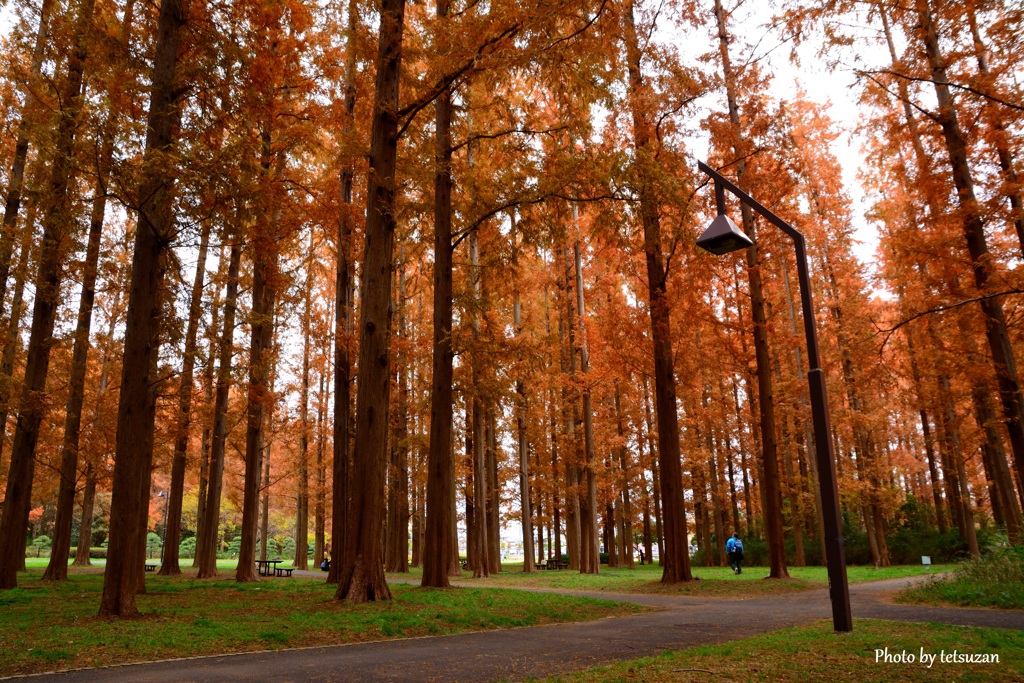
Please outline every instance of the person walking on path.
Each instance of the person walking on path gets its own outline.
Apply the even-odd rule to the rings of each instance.
[[[729,564],[735,574],[742,574],[741,563],[744,557],[742,542],[738,533],[733,533],[732,537],[727,541],[726,548]]]

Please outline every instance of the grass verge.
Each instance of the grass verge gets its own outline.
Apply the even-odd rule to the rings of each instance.
[[[796,592],[827,587],[827,570],[823,567],[789,567],[790,579],[775,581],[763,581],[769,572],[766,567],[746,567],[741,575],[734,575],[729,567],[695,567],[691,573],[702,580],[673,586],[663,586],[660,582],[662,568],[655,565],[637,566],[633,569],[602,567],[598,575],[587,575],[568,570],[551,571],[541,570],[527,574],[522,572],[520,564],[504,564],[499,574],[483,579],[471,579],[466,572],[463,580],[480,586],[518,588],[547,588],[567,590],[632,593],[650,593],[718,597],[743,597]],[[883,568],[865,567],[848,567],[847,573],[850,583],[858,583],[914,576],[945,571],[949,566],[935,566],[930,569],[916,565]],[[397,574],[392,576],[406,578],[419,578],[419,570],[405,574]]]
[[[830,621],[783,630],[760,636],[718,645],[699,647],[592,669],[572,675],[545,679],[550,683],[588,682],[603,683],[643,681],[649,683],[699,681],[768,681],[784,683],[851,681],[879,682],[892,681],[1024,681],[1024,632],[1011,630],[871,620],[855,620],[853,633],[835,635]],[[942,655],[950,656],[954,651],[958,654],[999,656],[999,663],[942,662]],[[930,668],[919,660],[922,652],[937,655]],[[914,657],[914,661],[896,661],[903,652]],[[885,661],[885,648],[893,660]]]
[[[0,676],[222,653],[267,650],[496,629],[595,619],[643,611],[640,607],[598,600],[512,591],[470,589],[434,590],[393,584],[393,602],[353,605],[333,601],[333,587],[316,580],[285,579],[239,584],[231,580],[202,580],[147,576],[148,593],[138,597],[142,618],[127,620],[104,620],[96,617],[102,585],[101,575],[72,573],[67,583],[42,582],[40,572],[20,575],[18,588],[0,593]]]
[[[949,604],[959,606],[984,606],[1011,609],[1024,609],[1024,547],[1004,549],[987,554],[978,559],[967,560],[957,565],[955,571],[900,593],[895,599],[899,602],[922,604]]]

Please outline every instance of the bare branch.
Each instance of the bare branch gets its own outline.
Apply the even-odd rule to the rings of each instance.
[[[898,78],[914,82],[925,82],[953,87],[979,96],[1001,105],[1020,111],[1024,111],[1024,105],[1019,104],[1007,101],[994,95],[984,92],[970,86],[948,81],[942,82],[930,78],[913,76],[903,74],[890,70],[877,70],[873,71],[863,71],[860,73],[883,73]]]

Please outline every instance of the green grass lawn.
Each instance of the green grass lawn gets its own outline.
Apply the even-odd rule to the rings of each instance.
[[[527,626],[594,619],[637,612],[644,608],[598,600],[506,590],[459,589],[440,591],[394,584],[392,602],[352,605],[333,601],[334,587],[319,581],[296,579],[270,579],[242,585],[229,579],[211,580],[147,575],[148,594],[138,596],[142,618],[127,620],[104,620],[96,617],[103,578],[99,573],[72,573],[67,583],[41,582],[41,571],[19,575],[19,588],[0,593],[0,676],[208,654],[322,645]]]
[[[827,586],[827,570],[823,567],[789,567],[790,579],[778,581],[763,581],[769,570],[765,567],[745,567],[742,574],[736,576],[729,567],[693,567],[692,574],[702,580],[674,586],[663,586],[660,582],[662,569],[656,565],[637,565],[634,569],[602,567],[598,575],[586,575],[570,570],[540,570],[527,574],[522,572],[522,564],[503,564],[501,573],[484,579],[472,579],[468,572],[464,572],[464,579],[480,586],[519,588],[554,588],[567,590],[692,595],[749,597],[753,594],[774,594],[809,590]],[[847,573],[850,583],[857,583],[938,573],[953,567],[945,565],[934,566],[930,569],[916,565],[883,568],[865,567],[848,567]],[[389,575],[404,578],[419,578],[421,572],[414,568],[410,573]]]
[[[852,634],[835,634],[830,620],[720,645],[699,647],[592,669],[569,676],[545,679],[550,682],[644,682],[649,683],[698,681],[737,682],[769,681],[785,683],[853,681],[877,682],[888,681],[1024,681],[1024,631],[870,620],[855,620]],[[962,654],[998,655],[1000,664],[973,664],[941,661],[941,652],[949,655],[955,651]],[[886,662],[883,654],[886,647],[890,655],[913,654],[916,662]],[[918,660],[922,648],[925,653],[938,655],[930,668]]]

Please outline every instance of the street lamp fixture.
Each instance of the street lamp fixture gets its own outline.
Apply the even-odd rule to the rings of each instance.
[[[725,213],[725,206],[724,187],[716,181],[715,185],[716,195],[717,216],[709,227],[697,240],[698,246],[716,255],[721,255],[752,246],[753,242]]]
[[[715,182],[717,217],[697,241],[697,245],[712,253],[719,255],[750,246],[754,243],[725,214],[725,189],[792,238],[795,249],[809,367],[808,376],[816,461],[818,465],[829,588],[833,614],[834,630],[838,632],[852,632],[852,622],[835,464],[827,404],[825,377],[820,365],[818,344],[804,237],[801,233],[704,163],[698,161],[698,169]]]

